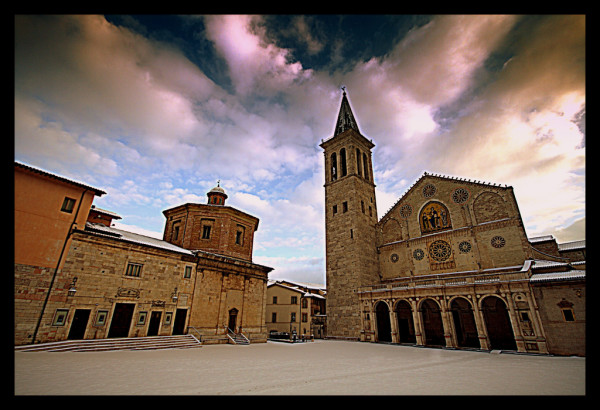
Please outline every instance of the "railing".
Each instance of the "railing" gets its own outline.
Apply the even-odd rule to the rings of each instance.
[[[451,274],[443,275],[429,275],[422,277],[413,277],[401,278],[382,284],[377,284],[370,286],[360,287],[357,292],[361,293],[384,292],[398,290],[407,290],[411,288],[438,287],[443,287],[462,286],[472,284],[480,284],[515,281],[527,280],[526,273],[519,271],[513,271],[504,273],[487,273],[464,275],[455,275]]]
[[[198,330],[194,327],[188,326],[188,334],[189,334],[193,337],[200,343],[202,343],[202,336]],[[198,337],[197,337],[193,334],[189,333],[189,331],[190,329],[198,335]]]

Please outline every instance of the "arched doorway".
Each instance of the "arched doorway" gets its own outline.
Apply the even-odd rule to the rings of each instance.
[[[415,331],[414,330],[414,325],[411,307],[407,301],[401,300],[396,305],[395,311],[397,316],[399,337],[399,343],[416,343]]]
[[[490,344],[490,348],[494,350],[517,350],[514,334],[505,302],[500,298],[493,296],[487,296],[482,302],[481,308],[485,322]]]
[[[430,299],[425,299],[421,304],[420,312],[421,312],[422,319],[425,337],[425,345],[436,346],[446,346],[445,342],[443,324],[440,309],[437,303]]]
[[[450,309],[452,313],[453,320],[457,343],[459,347],[467,347],[478,348],[480,347],[476,325],[471,305],[466,299],[460,297],[455,299],[451,302]]]
[[[377,303],[375,311],[376,312],[377,328],[377,340],[381,342],[391,342],[391,328],[389,310],[387,303],[381,301]]]

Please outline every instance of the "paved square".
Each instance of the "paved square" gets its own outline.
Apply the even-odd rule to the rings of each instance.
[[[394,345],[323,340],[310,343],[290,344],[275,342],[245,346],[223,345],[207,345],[197,349],[68,353],[42,352],[15,352],[15,395],[293,395],[585,395],[585,358],[490,353],[424,348]]]

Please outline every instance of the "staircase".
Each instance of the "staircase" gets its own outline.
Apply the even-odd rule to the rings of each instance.
[[[236,333],[229,331],[228,334],[229,339],[233,344],[240,345],[249,345],[250,343],[249,339],[244,335],[241,333]]]
[[[19,346],[15,346],[15,351],[28,352],[38,352],[42,351],[53,352],[83,352],[102,351],[125,350],[147,350],[170,349],[197,348],[203,346],[193,335],[189,335],[124,338],[98,339],[70,340],[40,344]]]

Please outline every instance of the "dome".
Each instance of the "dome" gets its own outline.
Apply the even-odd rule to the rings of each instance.
[[[221,186],[220,188],[220,181],[219,181],[216,187],[212,188],[207,194],[208,198],[208,204],[219,205],[224,205],[225,201],[228,197],[225,191]]]

